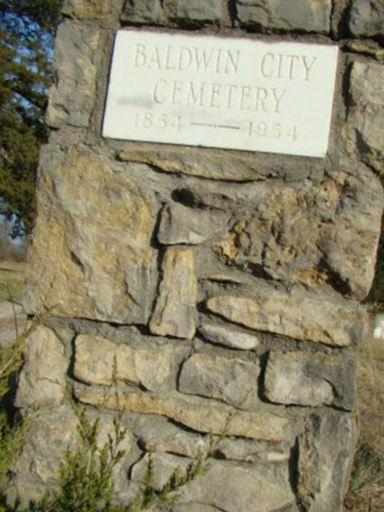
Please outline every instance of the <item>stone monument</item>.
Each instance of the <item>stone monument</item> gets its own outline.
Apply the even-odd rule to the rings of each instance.
[[[38,315],[39,325],[29,336],[15,404],[31,421],[27,439],[15,466],[8,499],[35,500],[55,485],[65,450],[77,445],[76,419],[67,390],[91,413],[100,410],[102,435],[107,434],[118,409],[129,432],[124,442],[125,455],[115,473],[116,501],[127,505],[138,490],[151,451],[156,483],[160,488],[175,468],[185,468],[209,442],[211,435],[219,441],[205,473],[182,488],[173,512],[341,512],[356,440],[356,385],[354,349],[364,338],[368,330],[366,310],[361,304],[371,288],[383,207],[383,122],[384,116],[383,5],[373,0],[66,0],[57,37],[56,82],[51,91],[47,117],[52,133],[41,154],[38,183],[38,217],[30,253],[30,276],[24,305],[31,316]]]

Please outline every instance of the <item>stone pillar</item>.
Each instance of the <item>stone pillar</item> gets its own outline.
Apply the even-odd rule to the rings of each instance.
[[[65,390],[68,386],[78,401],[91,412],[102,406],[101,430],[106,435],[118,408],[129,431],[124,444],[126,454],[116,473],[116,499],[128,504],[137,491],[150,450],[153,454],[156,485],[161,486],[176,467],[184,468],[208,444],[210,435],[221,437],[229,417],[226,435],[220,439],[206,473],[183,488],[173,512],[339,512],[348,481],[356,436],[356,384],[354,348],[367,333],[367,313],[359,303],[367,296],[372,282],[383,206],[383,192],[379,177],[383,170],[384,70],[379,60],[384,18],[380,1],[353,0],[347,9],[343,1],[285,0],[66,0],[57,37],[55,86],[51,89],[48,114],[51,136],[41,154],[38,185],[38,217],[30,253],[30,272],[25,304],[29,315],[38,315],[41,324],[29,337],[15,405],[26,415],[33,411],[26,443],[15,465],[9,496],[27,503],[55,486],[63,452],[76,444],[76,420]],[[340,44],[340,54],[329,148],[326,159],[102,139],[101,130],[114,37],[120,27],[145,25],[213,34],[246,35],[250,38]],[[120,399],[106,392],[116,380]]]

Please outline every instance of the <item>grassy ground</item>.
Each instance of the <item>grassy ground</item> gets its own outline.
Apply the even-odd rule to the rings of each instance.
[[[359,373],[359,424],[360,432],[356,457],[349,492],[346,498],[346,510],[353,512],[384,512],[384,506],[384,341],[368,340],[360,347],[358,355]]]
[[[9,300],[11,296],[15,302],[20,301],[23,293],[25,282],[25,263],[0,262],[0,301]]]

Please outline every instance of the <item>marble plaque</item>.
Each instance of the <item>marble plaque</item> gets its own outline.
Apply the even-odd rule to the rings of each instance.
[[[264,42],[247,38],[236,38],[131,29],[123,29],[116,34],[102,135],[108,138],[233,149],[321,157],[327,154],[337,63],[338,50],[337,46],[283,42]]]

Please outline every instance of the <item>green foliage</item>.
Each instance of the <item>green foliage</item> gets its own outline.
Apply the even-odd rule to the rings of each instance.
[[[61,0],[0,0],[0,199],[0,211],[9,219],[16,219],[15,235],[31,231],[35,213],[35,179],[40,145],[47,140],[47,129],[44,123],[44,115],[47,103],[47,89],[52,80],[51,64],[54,32],[58,22]]]

